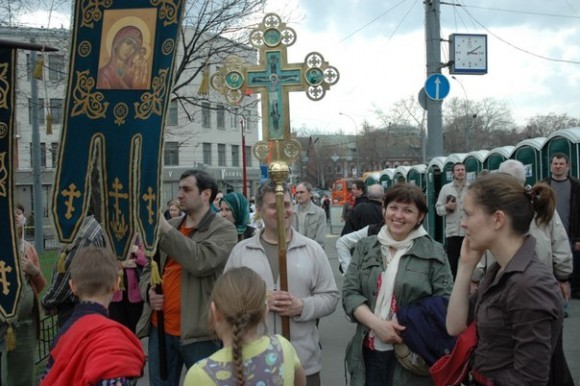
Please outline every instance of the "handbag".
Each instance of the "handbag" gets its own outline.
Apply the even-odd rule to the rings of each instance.
[[[400,344],[394,344],[394,353],[396,358],[401,365],[406,369],[410,371],[414,374],[422,376],[427,376],[431,373],[429,371],[430,367],[421,356],[414,352],[404,343]]]
[[[467,375],[469,368],[470,357],[477,344],[478,339],[476,325],[474,320],[459,336],[452,352],[442,357],[433,364],[429,370],[432,379],[436,386],[453,386],[460,385]]]

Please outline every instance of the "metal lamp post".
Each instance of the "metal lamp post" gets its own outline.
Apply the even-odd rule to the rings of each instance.
[[[469,152],[471,145],[471,139],[473,123],[478,114],[472,114],[472,118],[470,123],[465,122],[465,152]],[[469,109],[468,103],[469,101],[466,90],[463,84],[459,79],[454,76],[450,77],[458,82],[461,87],[464,94],[464,100],[465,120],[467,121],[469,113],[468,112],[468,107]]]
[[[246,151],[245,128],[246,124],[246,120],[243,115],[240,121],[241,129],[241,135],[242,157],[242,161],[243,183],[243,188],[242,193],[247,199],[247,168]]]
[[[334,163],[333,172],[333,178],[336,179],[336,164],[340,157],[335,153],[330,157]]]
[[[339,112],[339,114],[348,118],[352,121],[355,129],[356,147],[356,173],[354,173],[354,177],[357,178],[359,173],[360,173],[360,169],[359,148],[359,137],[358,126],[354,118],[348,114],[341,112]]]

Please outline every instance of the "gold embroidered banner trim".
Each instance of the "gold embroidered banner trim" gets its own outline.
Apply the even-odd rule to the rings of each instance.
[[[109,102],[103,102],[105,96],[100,92],[92,92],[93,89],[96,83],[93,77],[88,76],[89,70],[76,72],[77,79],[73,93],[73,106],[70,117],[85,115],[90,119],[105,118]]]

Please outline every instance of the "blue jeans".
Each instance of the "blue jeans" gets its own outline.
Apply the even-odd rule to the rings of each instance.
[[[158,337],[158,330],[152,326],[150,332],[148,344],[148,355],[149,377],[151,386],[178,386],[183,366],[184,364],[187,370],[198,361],[208,357],[218,350],[221,346],[220,342],[215,340],[196,342],[181,346],[180,337],[165,334],[166,357],[168,373],[167,380],[162,380],[160,374],[159,342]]]
[[[388,386],[393,384],[393,376],[396,360],[393,350],[387,351],[381,351],[371,350],[367,347],[363,347],[363,354],[365,370],[365,386]]]

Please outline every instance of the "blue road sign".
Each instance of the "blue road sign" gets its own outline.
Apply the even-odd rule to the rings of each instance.
[[[268,165],[260,165],[260,170],[261,174],[260,183],[262,183],[268,180]]]
[[[444,75],[440,74],[431,74],[427,79],[424,86],[425,92],[430,99],[435,100],[441,100],[445,98],[449,94],[450,88],[450,83]]]

